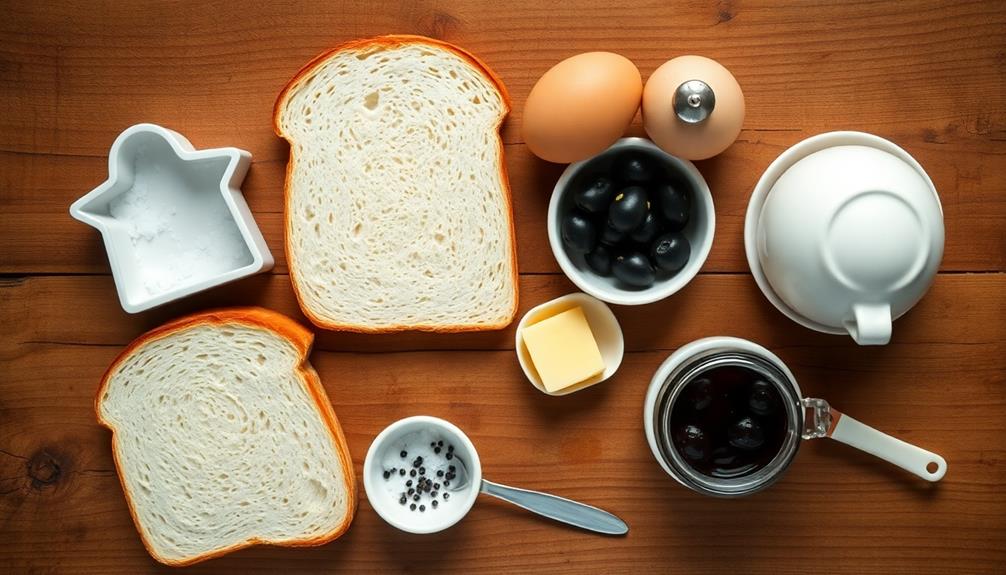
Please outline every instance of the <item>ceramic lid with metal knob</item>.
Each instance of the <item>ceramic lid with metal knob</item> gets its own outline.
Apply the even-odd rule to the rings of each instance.
[[[935,277],[943,253],[944,235],[942,208],[933,183],[919,164],[907,152],[883,138],[859,132],[832,132],[807,139],[782,154],[765,172],[752,195],[746,219],[745,244],[747,258],[758,285],[769,300],[788,317],[809,328],[828,333],[847,333],[862,345],[886,344],[891,336],[892,321],[908,311],[924,294]]]
[[[682,56],[664,63],[649,78],[643,92],[643,120],[645,129],[652,140],[670,154],[691,160],[705,159],[720,153],[732,144],[739,134],[745,114],[744,96],[739,85],[731,73],[716,61],[700,56]]]
[[[686,81],[680,85],[675,92],[672,102],[675,114],[681,121],[690,124],[697,124],[706,121],[715,108],[715,94],[706,82],[697,79]]]

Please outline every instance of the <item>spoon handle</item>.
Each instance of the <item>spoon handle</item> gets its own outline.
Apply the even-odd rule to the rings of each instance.
[[[593,532],[611,535],[624,535],[629,531],[626,523],[614,515],[595,507],[546,493],[506,486],[482,479],[481,492],[509,502],[539,515]]]
[[[939,455],[893,437],[832,409],[833,427],[829,434],[832,439],[845,443],[896,465],[930,482],[935,482],[942,479],[947,469],[947,464],[944,458]]]

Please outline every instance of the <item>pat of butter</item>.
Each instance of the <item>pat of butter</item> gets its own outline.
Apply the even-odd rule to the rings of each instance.
[[[521,333],[529,354],[546,390],[550,392],[558,391],[586,380],[603,372],[605,365],[592,332],[581,307],[575,307],[524,328]]]

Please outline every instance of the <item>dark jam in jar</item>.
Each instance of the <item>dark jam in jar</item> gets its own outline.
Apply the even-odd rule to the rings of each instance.
[[[699,373],[684,386],[674,404],[671,416],[672,441],[677,452],[693,469],[705,475],[720,478],[735,478],[751,474],[767,465],[781,449],[787,434],[787,415],[782,396],[777,388],[756,371],[738,366],[720,366]]]

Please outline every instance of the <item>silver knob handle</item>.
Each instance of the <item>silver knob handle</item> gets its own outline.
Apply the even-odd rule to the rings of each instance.
[[[707,119],[715,107],[715,95],[709,85],[700,80],[690,80],[679,85],[674,94],[672,103],[676,116],[684,122],[691,124],[701,123]]]

